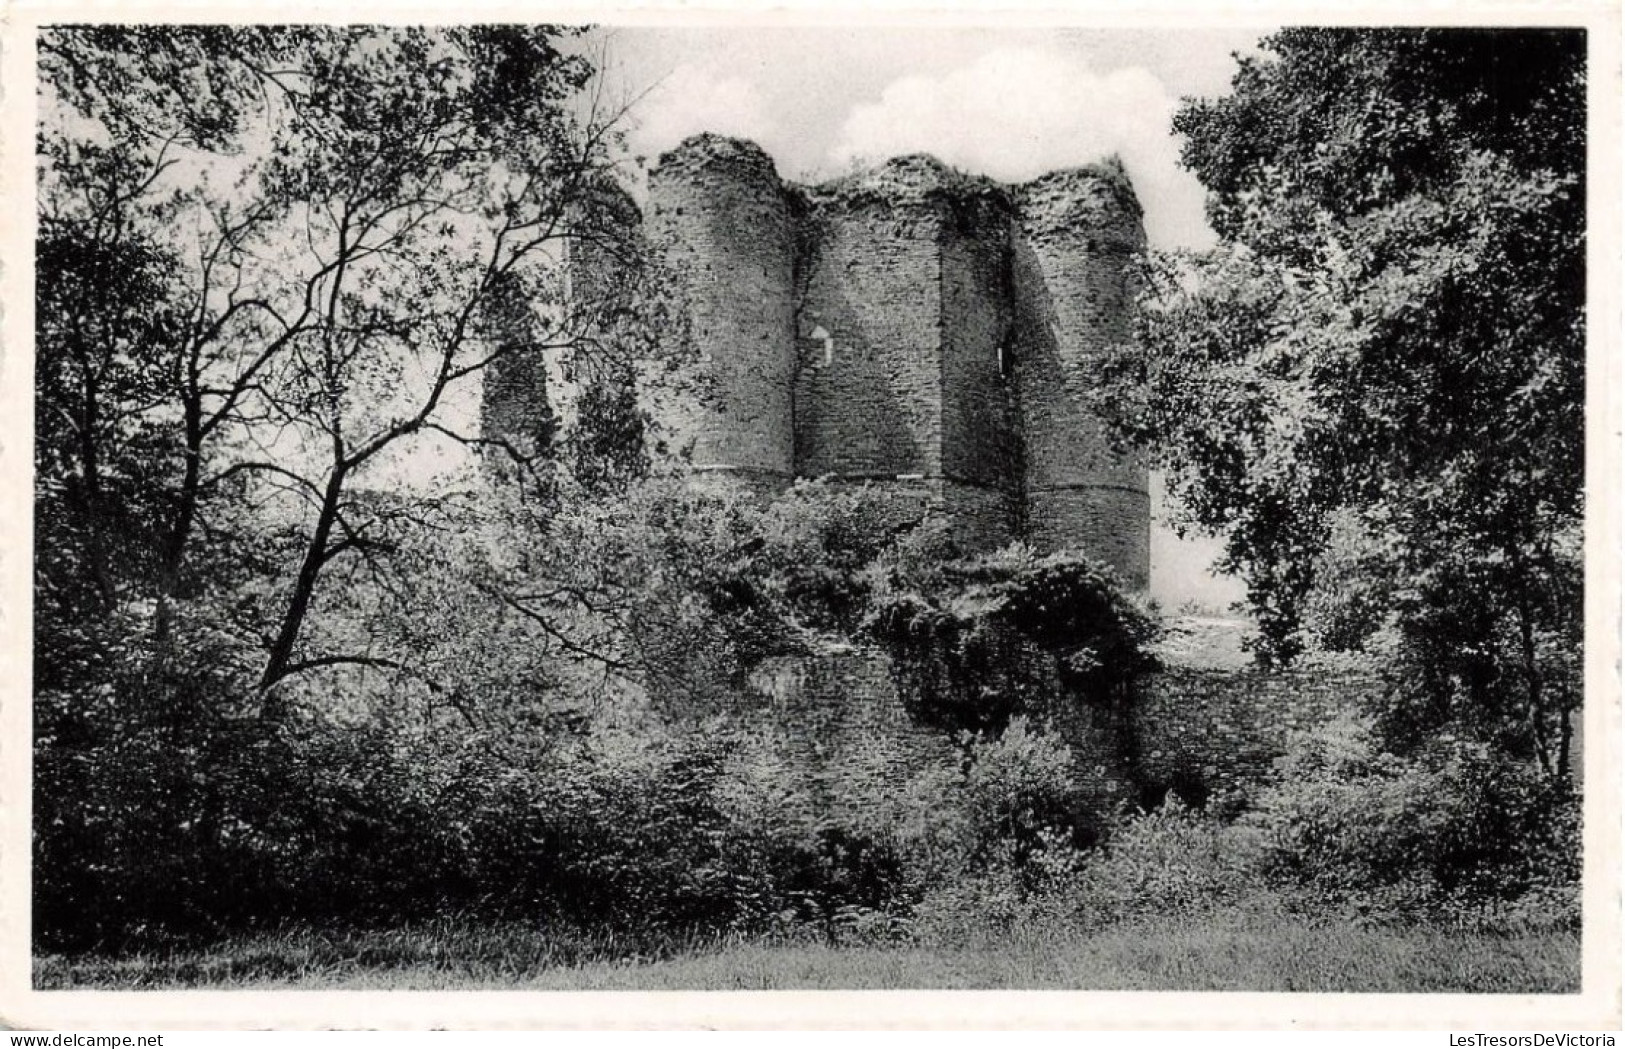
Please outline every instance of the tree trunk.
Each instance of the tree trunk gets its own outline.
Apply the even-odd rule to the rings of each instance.
[[[100,411],[95,389],[87,374],[83,410],[80,422],[80,467],[82,475],[82,488],[77,497],[85,530],[84,534],[89,573],[103,613],[111,612],[116,604],[116,589],[109,568],[103,532],[107,525],[100,469],[100,449],[97,443],[96,433]]]
[[[1545,722],[1546,713],[1534,638],[1533,614],[1527,600],[1522,600],[1518,608],[1521,657],[1525,679],[1528,713],[1535,741],[1535,748],[1542,771],[1549,776],[1554,774],[1549,746],[1549,739]]]
[[[1572,739],[1573,735],[1572,712],[1570,708],[1566,707],[1561,711],[1559,726],[1558,776],[1565,781],[1572,779],[1571,760]]]
[[[309,543],[276,639],[272,646],[259,685],[261,697],[261,719],[269,721],[279,720],[286,712],[276,695],[274,687],[285,677],[321,572],[329,556],[329,545],[336,522],[346,473],[342,467],[335,467],[329,477],[315,529]]]
[[[202,441],[200,411],[195,402],[186,404],[186,447],[184,472],[175,516],[164,542],[159,569],[155,636],[161,647],[169,636],[173,621],[173,606],[181,588],[181,576],[187,549],[195,522],[201,486]]]

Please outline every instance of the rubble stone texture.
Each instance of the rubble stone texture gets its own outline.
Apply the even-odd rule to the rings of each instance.
[[[701,147],[666,154],[651,180],[648,218],[651,238],[685,286],[692,340],[711,385],[708,395],[683,407],[688,418],[666,419],[668,427],[688,440],[692,464],[700,471],[723,470],[787,481],[794,476],[794,436],[791,397],[795,355],[794,251],[792,221],[787,197],[770,159],[754,144],[708,136]]]
[[[662,408],[661,426],[702,477],[771,493],[802,477],[868,484],[891,496],[901,519],[935,508],[946,513],[964,544],[988,550],[1020,537],[1043,553],[1072,546],[1113,566],[1128,586],[1142,590],[1149,582],[1150,496],[1145,463],[1113,453],[1085,400],[1104,348],[1129,335],[1130,261],[1144,244],[1141,211],[1125,173],[1115,161],[1055,173],[1018,187],[965,175],[928,156],[908,156],[814,187],[781,180],[770,158],[753,143],[707,134],[692,138],[660,157],[650,176],[644,229],[682,286],[697,387],[706,392]]]

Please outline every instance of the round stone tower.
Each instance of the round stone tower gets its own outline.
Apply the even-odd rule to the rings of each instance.
[[[660,414],[677,448],[687,448],[695,471],[737,481],[753,489],[778,490],[792,477],[794,450],[791,397],[795,350],[794,235],[788,199],[771,159],[756,145],[707,133],[689,139],[661,157],[649,178],[649,231],[686,300],[691,347],[697,359],[685,372],[698,386],[670,399],[671,407]]]
[[[917,518],[929,510],[944,513],[956,537],[970,550],[1003,546],[1015,533],[1020,482],[1009,392],[1000,364],[1011,320],[1005,293],[1011,207],[1004,191],[989,180],[963,175],[930,156],[911,155],[808,189],[803,230],[798,321],[801,357],[795,395],[798,472],[864,482],[885,493],[900,518]]]
[[[1129,586],[1143,589],[1149,582],[1150,509],[1149,476],[1144,461],[1110,451],[1102,422],[1087,408],[1086,392],[1097,383],[1101,357],[1107,347],[1129,337],[1132,296],[1129,263],[1145,244],[1140,207],[1119,162],[1053,172],[1018,188],[1020,222],[1014,238],[1012,263],[1018,338],[1015,366],[1025,442],[1026,530],[1030,544],[1042,551],[1076,546],[1113,566]]]

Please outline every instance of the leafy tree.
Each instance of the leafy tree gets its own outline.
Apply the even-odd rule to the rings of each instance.
[[[1217,248],[1151,261],[1135,344],[1115,351],[1100,404],[1124,439],[1151,447],[1195,525],[1225,535],[1227,566],[1243,574],[1261,629],[1264,660],[1291,660],[1311,639],[1347,649],[1396,640],[1405,700],[1389,713],[1394,742],[1454,720],[1566,774],[1581,632],[1584,333],[1584,33],[1567,31],[1292,29],[1265,39],[1261,56],[1242,59],[1229,97],[1185,103],[1173,125],[1185,138],[1183,161],[1206,184]]]
[[[649,692],[662,705],[690,712],[728,694],[761,660],[851,643],[858,633],[869,595],[864,573],[893,538],[894,527],[872,490],[802,482],[770,502],[727,492],[697,490],[681,478],[655,476],[635,484],[605,486],[596,496],[572,499],[531,529],[530,540],[493,562],[489,588],[507,612],[529,621],[582,663]]]
[[[41,36],[40,422],[41,589],[89,593],[101,609],[153,602],[155,635],[163,639],[189,606],[259,655],[253,677],[266,715],[278,715],[281,683],[310,670],[347,665],[411,671],[402,654],[364,645],[341,650],[312,640],[311,619],[345,612],[346,593],[327,585],[334,572],[361,568],[382,589],[405,529],[436,527],[434,498],[384,499],[379,490],[401,487],[404,460],[428,439],[496,447],[528,462],[534,451],[470,431],[473,388],[494,365],[573,350],[611,355],[637,331],[642,354],[658,337],[638,325],[639,268],[613,166],[616,117],[579,101],[593,71],[550,27],[472,27],[442,30],[335,27],[58,27]],[[562,261],[583,245],[619,257],[622,279],[565,302]],[[268,556],[252,600],[231,599],[218,561],[240,561],[245,544]]]

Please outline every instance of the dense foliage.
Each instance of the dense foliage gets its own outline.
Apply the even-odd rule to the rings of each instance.
[[[1155,632],[1150,616],[1121,590],[1109,568],[1070,552],[1038,557],[1022,546],[972,559],[944,560],[925,532],[876,567],[877,584],[867,630],[891,653],[906,703],[921,721],[954,730],[1001,731],[1014,715],[1046,713],[1048,698],[1061,693],[1098,704],[1121,700],[1134,676],[1152,666],[1146,647]]]
[[[111,676],[98,687],[41,691],[37,704],[36,930],[50,947],[118,946],[288,921],[371,926],[453,912],[545,921],[648,951],[703,935],[797,929],[835,938],[902,936],[916,902],[971,871],[1031,869],[1053,849],[1071,849],[1097,836],[1101,814],[1084,803],[1066,743],[1024,716],[980,726],[922,763],[883,738],[810,776],[779,729],[742,718],[743,678],[767,659],[871,644],[879,606],[904,581],[974,579],[1010,617],[1044,638],[1037,603],[1070,592],[1078,614],[1130,608],[1086,562],[1012,554],[978,562],[936,561],[941,528],[899,533],[874,492],[804,484],[772,502],[701,492],[659,476],[604,495],[540,504],[510,489],[446,524],[457,533],[399,545],[387,624],[378,624],[363,588],[353,620],[331,616],[326,629],[384,631],[415,652],[414,674],[312,676],[296,709],[273,721],[252,717],[252,680],[205,663],[173,667],[161,682],[141,654],[102,648]],[[152,694],[167,697],[155,712],[140,706]]]
[[[1138,345],[1118,352],[1102,404],[1126,438],[1150,446],[1195,525],[1225,535],[1228,564],[1246,577],[1267,660],[1288,660],[1307,643],[1392,650],[1403,686],[1388,719],[1395,744],[1424,737],[1451,721],[1566,776],[1581,636],[1585,311],[1585,39],[1579,31],[1298,29],[1267,38],[1262,55],[1243,59],[1229,97],[1187,103],[1175,120],[1187,165],[1207,187],[1217,248],[1153,261],[1140,315]]]
[[[1059,740],[1018,723],[1001,738],[970,742],[969,761],[950,748],[881,795],[861,756],[848,758],[814,782],[761,739],[726,720],[704,719],[685,727],[598,725],[573,737],[476,733],[447,724],[431,730],[383,717],[345,724],[300,715],[272,726],[205,718],[175,726],[149,726],[111,708],[74,718],[80,740],[46,739],[37,764],[35,930],[42,947],[113,949],[302,922],[328,927],[375,927],[452,913],[531,921],[619,939],[628,950],[653,951],[700,936],[809,928],[837,938],[860,926],[875,935],[902,925],[920,897],[973,871],[1019,866],[1070,831],[1078,812],[1068,752]]]
[[[924,941],[957,945],[1019,937],[1054,927],[1098,928],[1171,918],[1198,934],[1243,914],[1281,925],[1425,925],[1502,932],[1580,928],[1579,802],[1567,786],[1471,744],[1450,743],[1436,748],[1424,761],[1406,761],[1382,752],[1370,738],[1328,737],[1313,740],[1236,819],[1188,807],[1173,794],[1156,810],[1124,814],[1102,846],[1085,852],[1065,848],[1052,834],[1025,869],[993,866],[929,893],[915,909],[915,934]]]
[[[615,116],[588,105],[592,66],[570,50],[570,32],[544,26],[455,28],[74,26],[41,33],[37,274],[35,665],[37,898],[43,937],[268,916],[298,895],[299,869],[335,847],[354,871],[371,869],[343,840],[355,816],[409,838],[423,810],[387,776],[352,794],[330,782],[379,718],[401,732],[569,734],[580,723],[581,691],[564,688],[585,656],[553,619],[506,615],[507,550],[561,498],[559,478],[597,493],[636,477],[641,446],[620,448],[638,428],[613,396],[562,431],[486,442],[470,419],[486,371],[569,355],[613,375],[660,353],[661,304],[628,227],[615,169]],[[564,256],[586,247],[620,261],[623,281],[564,298]],[[484,486],[464,446],[519,464],[529,483],[497,491]]]

